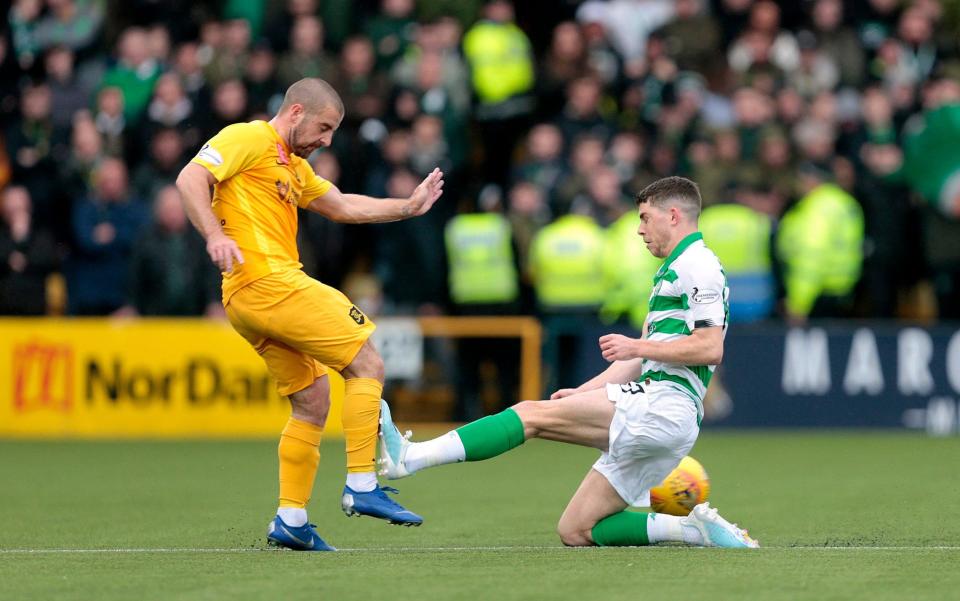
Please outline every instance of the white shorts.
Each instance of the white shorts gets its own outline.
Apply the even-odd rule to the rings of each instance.
[[[659,382],[654,382],[641,388],[637,383],[606,385],[608,399],[616,406],[609,433],[609,448],[592,467],[606,478],[625,502],[634,507],[648,507],[650,502],[649,490],[660,484],[663,480],[691,450],[699,433],[696,405],[689,396]]]

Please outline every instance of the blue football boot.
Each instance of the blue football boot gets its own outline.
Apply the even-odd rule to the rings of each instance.
[[[406,509],[387,496],[385,492],[398,493],[397,489],[389,487],[382,487],[378,486],[371,491],[367,492],[356,492],[348,486],[344,487],[341,503],[341,508],[347,516],[359,516],[363,515],[386,520],[391,524],[409,526],[420,526],[423,521],[422,517]]]
[[[293,527],[286,524],[278,514],[268,526],[267,539],[269,545],[282,547],[299,551],[337,551],[334,547],[327,544],[316,532],[314,524],[306,524],[300,527]]]

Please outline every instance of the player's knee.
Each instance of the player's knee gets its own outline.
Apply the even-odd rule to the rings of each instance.
[[[385,374],[383,359],[368,340],[361,348],[353,360],[342,373],[345,378],[368,378],[377,380],[383,383]]]
[[[383,361],[379,354],[374,351],[366,355],[362,364],[356,371],[359,377],[373,379],[383,382],[385,377],[385,371]]]
[[[325,424],[329,412],[330,404],[329,396],[324,396],[312,400],[302,408],[304,413],[310,417],[312,422],[319,424]]]
[[[591,546],[593,543],[589,529],[585,529],[575,524],[565,524],[562,520],[557,528],[557,533],[564,545],[573,547],[586,546]]]
[[[376,379],[383,383],[385,376],[385,369],[383,360],[379,353],[375,352],[371,354],[369,369],[372,374],[368,377]]]
[[[542,412],[542,407],[539,401],[522,401],[510,407],[520,418],[524,428],[525,438],[528,439],[537,437],[541,431],[539,416]]]
[[[329,391],[325,383],[318,379],[309,387],[291,395],[290,399],[294,416],[321,425],[325,424],[329,412],[330,404]]]

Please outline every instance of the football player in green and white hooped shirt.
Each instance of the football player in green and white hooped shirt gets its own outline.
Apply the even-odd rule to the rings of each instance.
[[[381,473],[392,479],[404,477],[426,467],[492,458],[534,437],[592,447],[603,451],[564,510],[557,527],[564,545],[633,546],[669,542],[726,547],[758,547],[758,543],[743,530],[723,518],[706,503],[698,505],[686,517],[624,511],[628,506],[649,507],[649,491],[665,478],[693,446],[699,433],[703,396],[714,369],[721,362],[727,319],[728,291],[724,272],[716,256],[705,246],[697,227],[702,198],[695,183],[682,177],[667,177],[650,184],[636,197],[641,224],[637,230],[653,256],[666,259],[654,279],[644,337],[639,340],[611,333],[600,338],[600,351],[612,366],[577,388],[558,390],[546,401],[523,401],[500,413],[478,420],[430,441],[413,443],[396,429],[385,402],[381,409]]]

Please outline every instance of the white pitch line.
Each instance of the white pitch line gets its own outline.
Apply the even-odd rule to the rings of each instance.
[[[71,549],[0,549],[0,554],[7,554],[11,555],[20,554],[28,555],[59,554],[92,554],[127,553],[131,554],[142,553],[235,553],[258,552],[262,549],[222,548],[118,548],[84,549],[75,548]]]
[[[251,548],[114,548],[84,549],[75,548],[71,549],[0,549],[0,555],[92,554],[139,554],[160,553],[165,554],[190,553],[280,553],[285,551],[277,549]],[[558,547],[518,546],[478,546],[476,547],[383,547],[361,548],[339,548],[339,552],[356,553],[421,552],[517,551],[544,551],[577,552],[585,549]],[[833,551],[960,551],[960,546],[779,546],[775,547],[762,547],[761,549],[812,551],[822,550]],[[659,547],[662,548],[682,548],[677,546]]]
[[[73,549],[0,549],[0,555],[7,554],[72,554],[147,553],[283,553],[285,549],[265,548],[117,548],[83,549],[75,548]],[[374,553],[397,552],[444,552],[489,551],[566,550],[562,547],[509,546],[480,546],[476,547],[382,547],[360,548],[338,548],[339,552],[359,553],[370,552]]]
[[[770,549],[799,550],[867,550],[890,551],[897,551],[901,550],[908,551],[929,550],[952,551],[960,551],[960,546],[814,546],[792,546],[760,547]]]

